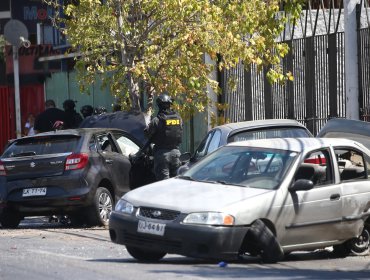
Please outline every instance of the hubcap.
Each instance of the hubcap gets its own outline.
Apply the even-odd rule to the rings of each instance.
[[[107,221],[109,220],[110,213],[112,212],[112,207],[113,207],[111,198],[110,197],[107,193],[102,193],[99,197],[99,208],[100,216],[102,220]]]

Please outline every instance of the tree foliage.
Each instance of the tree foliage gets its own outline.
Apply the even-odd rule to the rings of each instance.
[[[288,21],[293,22],[300,14],[301,0],[127,0],[81,0],[71,1],[63,7],[64,16],[59,15],[57,19],[63,23],[63,30],[74,50],[80,53],[76,65],[81,89],[85,90],[97,77],[102,80],[104,85],[109,86],[113,94],[122,101],[122,106],[140,111],[140,97],[143,92],[151,99],[155,94],[166,92],[174,98],[178,110],[184,114],[203,110],[210,102],[207,93],[207,85],[216,92],[219,92],[218,84],[210,75],[217,66],[220,70],[232,67],[241,61],[246,65],[255,64],[259,66],[270,65],[269,77],[271,81],[283,81],[290,77],[291,73],[283,73],[279,66],[280,61],[288,52],[287,45],[275,41]],[[48,0],[49,4],[56,4],[60,1]],[[211,60],[205,59],[206,54]]]

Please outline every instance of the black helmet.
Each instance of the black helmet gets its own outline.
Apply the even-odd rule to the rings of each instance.
[[[92,106],[90,105],[85,105],[81,107],[80,111],[81,113],[85,118],[92,115],[94,110]]]
[[[166,94],[162,94],[158,96],[156,100],[157,105],[159,108],[160,109],[169,109],[171,104],[172,104],[172,100],[171,97]]]
[[[94,115],[100,115],[106,113],[107,113],[107,109],[105,107],[101,106],[100,107],[96,107],[94,110]]]
[[[71,100],[72,99],[68,99],[63,102],[63,106],[64,110],[73,110],[75,107],[75,101]]]

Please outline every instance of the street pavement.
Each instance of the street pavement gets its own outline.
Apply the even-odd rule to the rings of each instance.
[[[22,222],[18,229],[11,230],[0,229],[0,280],[27,279],[31,280],[56,279],[136,279],[150,280],[155,279],[174,279],[178,280],[199,279],[321,279],[370,279],[370,256],[360,257],[333,258],[329,250],[323,250],[312,252],[295,252],[287,256],[285,260],[275,264],[262,264],[258,258],[247,258],[242,261],[224,263],[188,258],[177,255],[167,255],[161,262],[151,263],[140,263],[131,258],[124,246],[115,244],[110,241],[108,229],[102,227],[86,228],[73,228],[57,223],[49,223],[48,218],[38,217],[28,218]]]

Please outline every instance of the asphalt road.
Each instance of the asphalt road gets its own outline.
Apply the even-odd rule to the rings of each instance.
[[[18,229],[12,230],[0,229],[0,280],[7,280],[26,279],[30,280],[57,279],[128,279],[141,279],[145,280],[160,279],[179,279],[183,280],[192,279],[302,279],[370,279],[370,256],[362,257],[333,258],[328,249],[314,252],[295,252],[291,254],[283,261],[276,264],[262,264],[258,258],[252,258],[241,261],[228,263],[225,267],[221,267],[219,262],[201,260],[183,257],[178,255],[167,255],[162,261],[155,263],[139,263],[130,257],[124,246],[114,244],[110,241],[108,230],[102,227],[90,228],[70,228],[57,223],[49,223],[47,219],[41,218],[30,218],[21,223]]]

